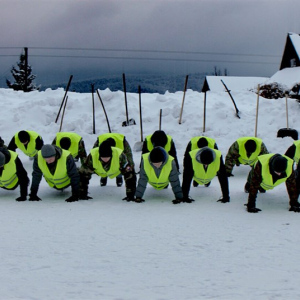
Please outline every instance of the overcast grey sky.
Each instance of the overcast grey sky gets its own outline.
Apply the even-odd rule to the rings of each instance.
[[[53,74],[68,79],[69,75],[81,73],[82,77],[94,76],[96,72],[102,75],[129,72],[158,72],[190,74],[196,72],[204,72],[211,73],[216,65],[222,71],[226,68],[231,76],[271,76],[278,70],[288,31],[300,33],[300,0],[129,0],[0,0],[1,7],[0,14],[1,41],[0,54],[0,78],[9,77],[11,66],[16,64],[23,47],[29,47],[29,62],[40,81],[53,80]],[[79,50],[58,50],[57,48],[75,48]],[[92,51],[83,49],[98,49]]]

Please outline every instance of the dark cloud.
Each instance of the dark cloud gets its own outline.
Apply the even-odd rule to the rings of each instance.
[[[40,0],[2,0],[0,13],[1,41],[2,47],[20,47],[20,49],[0,49],[0,54],[19,55],[22,47],[29,46],[30,61],[36,73],[53,75],[74,72],[106,73],[132,71],[184,72],[212,72],[214,66],[228,70],[230,75],[245,76],[270,76],[278,70],[285,42],[286,36],[289,31],[300,33],[300,24],[298,13],[300,6],[299,1],[291,0],[282,1],[260,0],[154,0],[150,1],[142,0],[105,0],[66,0],[62,1],[52,0],[48,1]],[[17,61],[18,57],[0,57],[0,62],[3,71]],[[98,51],[37,49],[33,47],[60,48],[79,48],[98,49]],[[99,51],[99,49],[112,49],[120,51]],[[145,50],[140,52],[131,52],[125,50]],[[52,56],[66,56],[60,58]],[[47,55],[53,57],[40,57]]]

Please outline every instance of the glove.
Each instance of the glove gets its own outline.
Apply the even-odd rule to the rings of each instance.
[[[27,196],[21,196],[15,199],[15,200],[19,202],[22,201],[26,201],[27,200]]]
[[[73,202],[78,201],[78,196],[75,196],[73,195],[71,196],[64,201],[68,202]]]
[[[30,201],[40,201],[43,200],[36,195],[34,195],[30,194],[29,197],[30,195],[29,200]]]
[[[289,211],[298,212],[299,214],[300,210],[300,207],[296,206],[291,206],[289,210]]]
[[[226,198],[228,197],[223,198],[225,197],[221,197],[218,201],[217,199],[217,202],[225,203],[230,202],[230,197]]]
[[[78,200],[86,200],[93,199],[93,198],[87,195],[82,195],[80,196],[79,196]]]
[[[226,173],[227,177],[233,177],[235,176],[231,173]]]

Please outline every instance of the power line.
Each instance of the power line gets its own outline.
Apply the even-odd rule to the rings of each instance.
[[[29,49],[44,50],[53,50],[76,51],[88,51],[117,52],[121,52],[144,53],[162,53],[173,54],[206,55],[217,55],[234,56],[238,56],[261,57],[272,57],[276,58],[281,57],[280,55],[264,54],[254,54],[244,53],[246,54],[238,53],[215,52],[199,51],[186,51],[164,50],[156,50],[134,49],[122,49],[106,48],[108,49],[102,48],[80,48],[60,47],[28,47]],[[0,47],[0,49],[20,49],[20,47]]]

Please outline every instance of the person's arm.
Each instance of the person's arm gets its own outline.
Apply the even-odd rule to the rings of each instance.
[[[247,206],[249,212],[249,209],[255,209],[256,207],[256,199],[259,188],[262,181],[261,171],[262,167],[260,162],[258,161],[255,166],[250,172],[251,172],[250,181],[248,201]]]
[[[36,145],[36,150],[41,150],[41,149],[44,144],[43,139],[41,137],[37,137],[35,141]]]
[[[172,168],[169,177],[169,181],[172,187],[172,190],[174,194],[176,199],[183,199],[183,195],[182,190],[180,183],[177,166],[174,160],[172,162]]]
[[[93,165],[92,158],[91,154],[89,154],[86,159],[82,165],[79,170],[80,181],[79,196],[80,199],[88,199],[88,188],[89,182],[94,171]]]
[[[134,169],[135,164],[134,163],[132,152],[132,150],[127,140],[126,139],[125,137],[123,142],[124,150],[125,151],[123,151],[127,158],[128,162],[133,169]]]
[[[222,192],[222,199],[218,200],[219,201],[224,203],[230,201],[229,190],[228,178],[226,173],[226,169],[223,161],[223,157],[221,155],[220,160],[220,168],[217,174],[220,185]]]
[[[7,149],[15,152],[18,147],[17,146],[15,142],[15,137],[13,137],[10,142],[7,148],[9,148]]]
[[[261,145],[261,150],[259,155],[268,154],[269,154],[269,152],[267,148],[263,142]]]
[[[144,169],[144,162],[142,158],[141,163],[139,178],[138,183],[135,194],[136,198],[143,198],[143,196],[145,192],[147,186],[148,180],[148,178]]]
[[[175,162],[178,172],[179,172],[179,164],[177,156],[176,148],[173,139],[171,142],[171,147],[169,152],[169,156],[170,155],[174,158]]]
[[[26,199],[26,198],[28,194],[28,189],[29,179],[27,175],[27,172],[18,156],[15,161],[16,165],[16,173],[19,181],[20,189],[20,194],[21,198]]]
[[[33,164],[32,181],[30,191],[31,189],[31,193],[30,196],[33,197],[37,197],[37,194],[39,187],[40,182],[42,178],[43,174],[38,165],[38,158],[39,157],[35,156]]]
[[[298,201],[298,191],[296,181],[295,173],[293,170],[292,173],[288,179],[286,181],[286,187],[289,197],[289,203],[291,207],[291,208],[296,207],[300,208],[299,207],[300,205]]]
[[[225,165],[227,176],[230,175],[228,176],[232,175],[232,171],[240,155],[239,154],[239,147],[237,142],[234,142],[229,149],[225,159]]]
[[[286,156],[294,160],[294,158],[296,150],[296,146],[294,144],[290,146],[287,150],[285,154]]]
[[[67,157],[67,159],[66,164],[68,177],[70,178],[72,191],[72,196],[77,197],[79,196],[79,192],[80,176],[77,169],[74,159],[71,154]]]
[[[87,157],[87,153],[85,147],[84,141],[82,140],[81,139],[79,143],[78,154],[79,159],[80,158],[81,163],[82,165]]]
[[[184,157],[183,168],[183,179],[182,188],[183,196],[184,198],[188,198],[191,184],[194,174],[194,172],[192,164],[192,160],[189,154]]]

